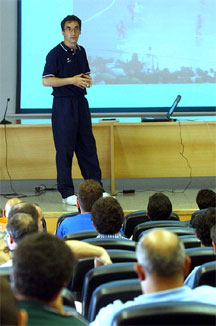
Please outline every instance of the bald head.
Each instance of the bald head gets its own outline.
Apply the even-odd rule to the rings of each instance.
[[[16,205],[17,204],[22,202],[22,200],[18,198],[10,198],[12,199],[8,200],[5,206],[4,215],[6,217],[8,217],[10,211],[12,207]]]
[[[177,236],[173,233],[164,229],[154,229],[153,231],[149,231],[147,234],[142,237],[137,246],[137,257],[138,261],[142,266],[146,273],[154,274],[160,277],[168,277],[183,272],[184,266],[185,256],[184,251],[184,247],[182,243]]]

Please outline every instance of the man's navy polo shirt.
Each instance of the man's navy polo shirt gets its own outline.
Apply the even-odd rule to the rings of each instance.
[[[85,49],[81,46],[77,45],[76,53],[74,53],[73,49],[68,48],[63,42],[59,44],[49,52],[46,58],[46,62],[43,73],[43,78],[50,77],[56,77],[63,78],[72,77],[79,74],[88,72],[90,71],[86,55]],[[53,87],[52,95],[57,97],[68,96],[83,96],[87,93],[86,90],[73,85],[68,85],[64,86],[58,87]]]

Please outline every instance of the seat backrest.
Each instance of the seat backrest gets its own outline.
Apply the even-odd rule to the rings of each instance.
[[[191,325],[215,325],[216,306],[194,302],[167,302],[165,303],[156,303],[139,305],[133,306],[123,309],[116,314],[113,319],[111,324],[112,326],[133,325],[143,325],[163,325],[165,326],[170,325],[174,326]]]
[[[125,215],[122,229],[126,237],[129,238],[132,236],[135,226],[141,223],[147,222],[150,220],[148,216],[146,210],[140,210],[138,211],[132,212]]]
[[[115,249],[130,250],[135,251],[136,249],[136,244],[138,244],[134,241],[126,239],[109,239],[97,238],[94,238],[90,239],[84,239],[83,241],[91,244],[100,246],[106,249]]]
[[[197,271],[195,277],[195,287],[203,285],[207,285],[211,286],[216,287],[216,261],[212,261],[201,265],[199,269]]]
[[[123,226],[123,231],[125,235],[129,238],[132,236],[134,230],[137,225],[145,222],[149,222],[150,220],[148,216],[147,215],[147,211],[145,210],[139,210],[141,211],[137,211],[129,213],[126,215],[125,216]],[[176,213],[172,212],[168,220],[175,220],[179,221],[179,217]]]
[[[69,213],[68,213],[60,215],[57,221],[56,229],[55,233],[56,235],[61,224],[64,220],[64,219],[72,217],[77,215],[81,213],[77,212],[71,213],[73,212]]]
[[[129,300],[133,300],[136,297],[142,294],[140,282],[138,279],[124,279],[126,280],[121,280],[109,282],[97,287],[93,293],[91,299],[89,308],[89,312],[87,318],[91,323],[95,318],[100,309],[111,303],[117,299],[125,302]]]
[[[190,228],[190,225],[186,222],[178,221],[166,220],[163,220],[159,221],[151,221],[143,223],[137,225],[134,230],[132,239],[135,241],[138,241],[139,237],[140,234],[144,231],[154,228],[160,228],[175,227],[179,227]]]
[[[95,268],[89,270],[85,276],[83,285],[82,294],[82,308],[83,306],[82,312],[85,317],[89,316],[88,315],[89,305],[92,294],[95,289],[99,286],[105,283],[117,280],[129,279],[133,278],[137,278],[137,275],[134,268],[134,262],[126,262],[122,263],[116,263],[108,265]]]
[[[200,241],[197,237],[196,235],[183,235],[179,236],[179,237],[183,243],[186,249],[187,248],[191,248],[200,247],[201,245]]]
[[[194,267],[199,266],[203,264],[211,261],[215,261],[215,254],[213,248],[214,247],[202,247],[198,248],[193,248],[185,249],[185,254],[191,258],[191,268],[190,270],[192,271]]]
[[[95,230],[83,230],[85,231],[74,232],[70,233],[63,237],[65,238],[62,239],[67,240],[82,240],[90,238],[95,238],[98,234],[99,233]]]
[[[82,290],[85,275],[90,269],[94,268],[94,257],[88,257],[90,258],[79,259],[75,265],[74,267],[72,280],[68,287],[71,291],[77,292],[81,292]],[[113,263],[120,262],[137,262],[136,255],[136,253],[132,251],[125,250],[111,249],[112,250],[107,250],[107,251],[110,256]]]

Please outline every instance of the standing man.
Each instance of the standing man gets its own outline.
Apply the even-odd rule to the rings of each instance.
[[[77,44],[79,36],[81,33],[81,20],[72,14],[63,19],[61,23],[62,33],[64,40],[49,52],[47,56],[43,74],[43,86],[53,86],[52,94],[54,97],[52,111],[52,124],[53,134],[56,151],[57,181],[58,189],[62,196],[62,202],[69,205],[76,205],[76,196],[74,193],[74,187],[71,173],[73,154],[75,152],[82,175],[84,179],[95,179],[101,183],[101,172],[97,155],[96,145],[92,130],[91,118],[87,99],[84,97],[87,94],[86,89],[92,86],[92,81],[89,74],[90,72],[85,49]]]

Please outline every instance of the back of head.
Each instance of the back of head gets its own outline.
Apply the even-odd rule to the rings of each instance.
[[[116,199],[112,197],[107,197],[105,198],[101,198],[96,201],[92,207],[92,210],[91,215],[93,223],[98,232],[102,234],[112,234],[119,233],[122,226],[124,216],[123,211],[120,205]]]
[[[86,180],[81,183],[78,188],[77,198],[82,211],[89,212],[91,212],[92,207],[95,201],[101,197],[102,197],[103,193],[103,189],[101,185],[98,181],[90,179],[88,180]]]
[[[213,190],[207,189],[201,189],[198,193],[196,198],[196,202],[199,208],[199,209],[203,209],[211,207],[216,207],[216,194]]]
[[[216,222],[216,208],[211,207],[204,211],[199,213],[196,217],[194,224],[194,226],[196,230],[196,234],[198,238],[201,242],[203,246],[211,246],[212,244],[210,233],[212,227]]]
[[[169,198],[165,195],[161,193],[156,193],[149,197],[148,208],[147,206],[148,215],[151,220],[164,220],[169,219],[170,216],[172,212],[172,205]]]
[[[150,275],[154,275],[160,278],[167,278],[183,273],[185,257],[184,246],[176,234],[164,229],[155,229],[152,231],[150,231],[142,237],[138,243],[136,251],[137,257],[138,262],[142,265],[145,272]]]
[[[18,306],[15,298],[11,288],[8,282],[5,277],[0,277],[0,292],[1,296],[0,303],[0,325],[3,326],[18,326]]]
[[[18,213],[23,213],[31,215],[38,223],[39,215],[39,214],[34,204],[26,202],[22,202],[17,204],[12,207],[9,213],[8,219],[9,219],[13,216]]]
[[[18,198],[14,197],[16,198],[12,198],[8,200],[5,206],[4,215],[6,217],[10,216],[9,215],[9,213],[12,207],[17,204],[22,202],[22,200]]]
[[[34,234],[26,236],[19,244],[14,253],[13,262],[13,266],[14,288],[17,293],[28,298],[34,298],[40,301],[49,302],[56,297],[64,286],[66,286],[71,276],[74,262],[74,257],[70,249],[62,239],[48,233],[34,233]]]
[[[13,240],[17,243],[24,237],[29,234],[36,232],[38,232],[38,226],[37,222],[33,219],[31,215],[22,213],[18,213],[14,215],[9,219],[9,220],[6,227],[8,233],[12,236]]]

